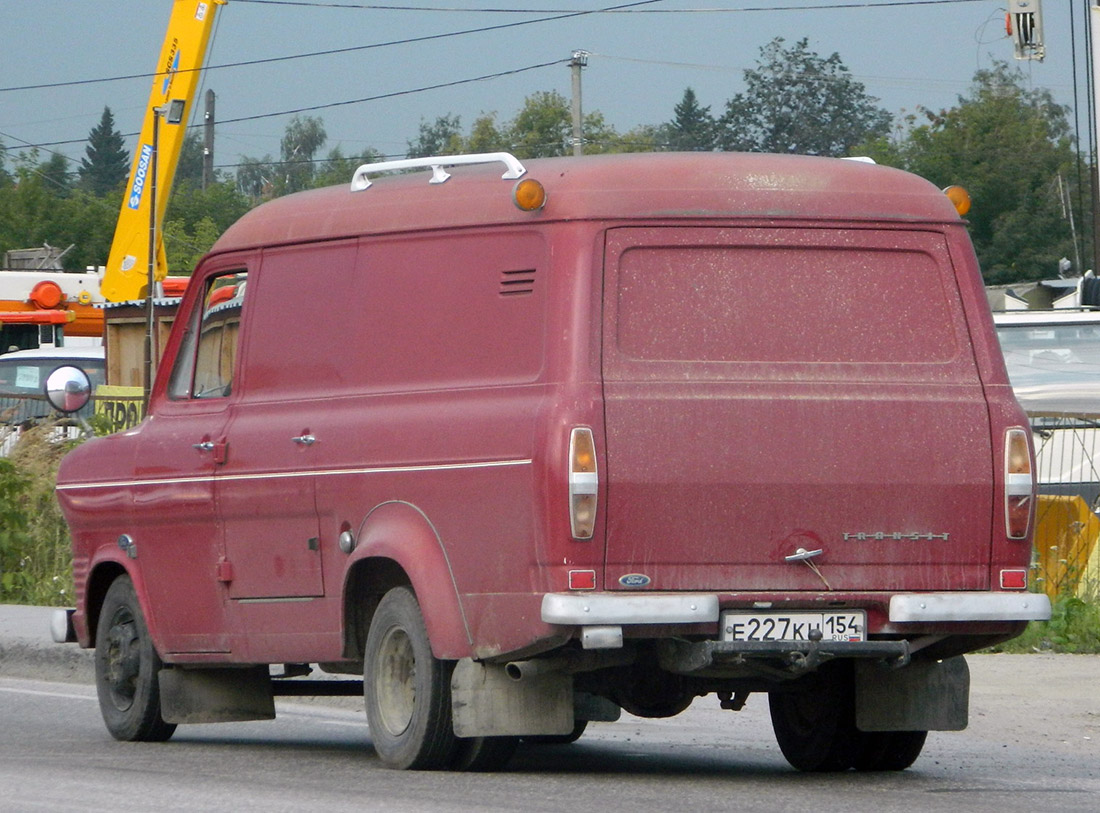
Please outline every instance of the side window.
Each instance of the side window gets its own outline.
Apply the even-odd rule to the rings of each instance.
[[[242,308],[246,293],[246,272],[238,271],[212,278],[207,286],[201,307],[197,309],[180,350],[169,384],[169,396],[175,399],[226,397],[232,390]]]

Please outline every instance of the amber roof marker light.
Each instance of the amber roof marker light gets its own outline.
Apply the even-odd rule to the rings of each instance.
[[[547,200],[547,194],[545,189],[539,181],[533,178],[525,178],[518,181],[513,188],[513,201],[518,208],[524,211],[536,211],[542,209]]]
[[[965,216],[969,211],[971,207],[971,199],[969,193],[964,187],[956,185],[951,185],[942,190],[951,202],[960,216]]]

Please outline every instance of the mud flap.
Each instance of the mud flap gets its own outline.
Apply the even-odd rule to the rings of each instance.
[[[894,731],[963,730],[967,727],[970,677],[965,659],[960,656],[941,661],[912,660],[905,668],[890,669],[877,662],[856,661],[855,668],[856,727],[863,731]]]
[[[553,672],[516,680],[508,676],[503,665],[477,663],[469,658],[458,661],[452,676],[452,708],[454,731],[458,737],[545,735],[566,735],[574,730],[574,702],[571,676],[562,672]]]
[[[165,722],[187,724],[274,719],[276,715],[270,678],[266,666],[242,669],[238,668],[184,669],[178,668],[162,669],[159,674],[162,717]]]

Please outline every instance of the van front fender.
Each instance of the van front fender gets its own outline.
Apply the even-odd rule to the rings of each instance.
[[[360,525],[353,560],[347,572],[353,572],[356,562],[372,558],[389,560],[397,564],[408,578],[418,600],[434,656],[440,659],[455,660],[472,655],[472,637],[446,550],[435,528],[423,511],[413,504],[402,501],[393,501],[380,504],[371,510]]]

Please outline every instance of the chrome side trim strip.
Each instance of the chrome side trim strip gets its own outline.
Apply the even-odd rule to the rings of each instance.
[[[889,621],[894,622],[1011,621],[1049,620],[1051,616],[1051,604],[1046,594],[1022,593],[939,593],[895,595],[891,597],[889,607]]]
[[[215,474],[173,478],[156,478],[84,483],[74,483],[58,485],[57,490],[72,490],[176,484],[241,480],[286,479],[286,478],[399,473],[509,467],[531,465],[533,461],[529,459],[517,460],[487,461],[471,463],[436,464],[322,470],[226,475]]]
[[[544,594],[541,607],[541,618],[545,623],[568,625],[603,625],[693,623],[717,622],[719,618],[719,602],[716,594]]]

